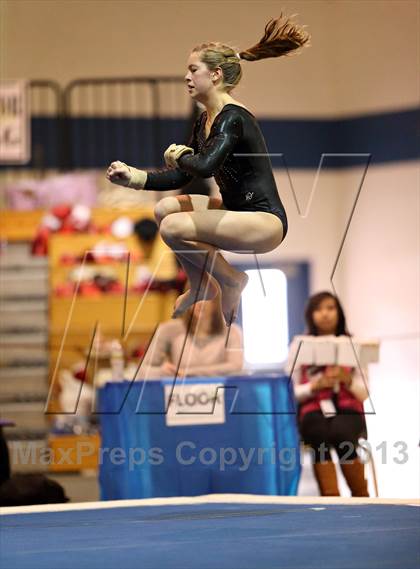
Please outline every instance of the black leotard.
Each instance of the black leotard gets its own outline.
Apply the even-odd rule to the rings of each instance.
[[[205,135],[205,126],[207,113],[203,112],[196,122],[188,146],[194,149],[194,155],[184,155],[178,161],[178,168],[148,172],[145,189],[169,190],[184,186],[195,176],[206,178],[214,176],[220,190],[224,205],[228,210],[239,211],[263,211],[272,213],[281,219],[285,238],[288,225],[285,211],[278,193],[266,144],[255,117],[245,108],[235,104],[226,104],[215,118],[208,139]]]

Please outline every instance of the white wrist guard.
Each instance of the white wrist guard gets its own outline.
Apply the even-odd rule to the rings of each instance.
[[[194,154],[194,150],[192,148],[182,145],[171,144],[164,153],[164,157],[166,165],[170,168],[176,168],[178,159],[182,156],[186,154]]]
[[[147,179],[147,171],[140,170],[130,166],[127,166],[130,172],[131,176],[130,180],[127,187],[132,188],[137,190],[140,189],[144,189]]]

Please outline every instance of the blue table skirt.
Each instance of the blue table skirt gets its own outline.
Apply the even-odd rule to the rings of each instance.
[[[165,420],[164,385],[173,385],[171,380],[108,383],[99,391],[98,406],[102,435],[99,476],[102,499],[107,500],[176,496],[192,496],[213,493],[247,493],[277,495],[295,495],[300,474],[299,436],[297,432],[295,404],[290,380],[286,376],[187,378],[184,383],[220,383],[224,385],[225,411],[225,423],[167,427]]]

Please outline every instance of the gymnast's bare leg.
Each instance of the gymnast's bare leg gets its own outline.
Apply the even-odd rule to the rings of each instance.
[[[184,259],[188,255],[188,261],[199,269],[200,275],[212,267],[212,275],[220,286],[222,297],[222,308],[225,320],[228,325],[236,318],[241,293],[248,279],[247,275],[235,269],[218,253],[218,249],[237,252],[245,252],[264,253],[272,250],[280,244],[283,238],[283,228],[281,220],[273,214],[259,211],[250,212],[213,209],[204,211],[184,211],[168,215],[161,220],[160,231],[162,238],[168,246]],[[176,306],[176,312],[181,313],[196,301],[194,286],[191,283],[191,289],[180,298],[180,302]]]
[[[228,263],[215,247],[196,242],[195,246],[191,246],[189,251],[182,253],[183,249],[176,250],[175,254],[187,273],[190,285],[190,289],[178,298],[175,306],[174,317],[178,316],[196,301],[214,298],[216,294],[221,293],[222,310],[226,314],[225,318],[227,322],[230,307],[232,303],[231,296],[233,292],[235,296],[242,291],[248,279],[246,274],[235,269]],[[170,196],[159,201],[155,208],[155,216],[159,226],[163,219],[172,214],[181,212],[202,211],[213,209],[224,209],[223,203],[220,198],[197,195],[184,195],[180,196]],[[208,253],[206,268],[202,261],[193,263],[191,259],[197,256],[197,249]]]

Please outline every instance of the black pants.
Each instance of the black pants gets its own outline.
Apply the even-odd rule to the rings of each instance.
[[[340,462],[351,461],[357,458],[357,454],[358,440],[360,436],[366,436],[366,425],[364,415],[353,411],[339,410],[337,415],[329,418],[324,417],[321,411],[316,411],[305,414],[299,423],[299,427],[303,441],[313,449],[315,462],[320,462],[332,459],[329,450],[332,446],[337,453]]]

